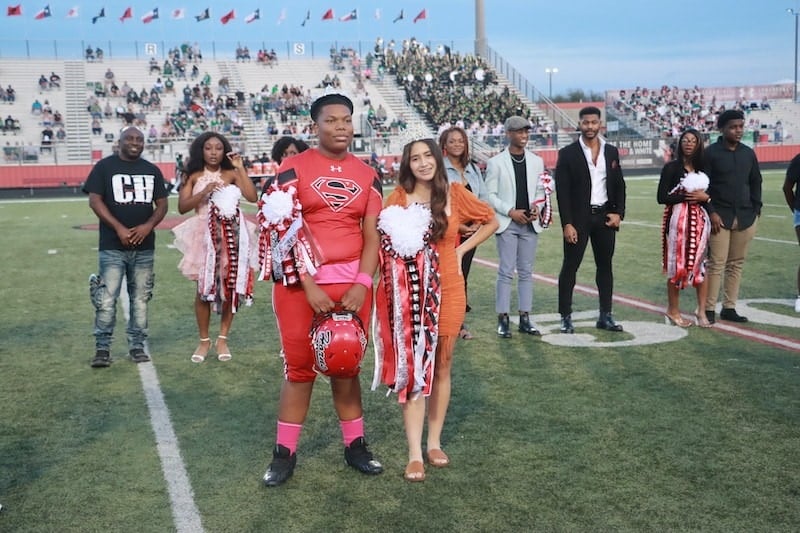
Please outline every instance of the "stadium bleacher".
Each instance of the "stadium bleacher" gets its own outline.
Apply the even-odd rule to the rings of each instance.
[[[158,164],[173,165],[177,154],[187,154],[190,141],[200,132],[209,128],[223,132],[240,152],[255,158],[270,152],[273,141],[286,133],[314,143],[308,109],[310,102],[330,87],[353,97],[355,131],[354,152],[392,157],[402,150],[401,132],[405,129],[433,137],[449,124],[464,125],[474,145],[472,153],[480,159],[488,158],[503,147],[502,120],[514,113],[528,118],[532,126],[531,148],[543,151],[547,162],[555,157],[553,151],[571,141],[567,124],[561,127],[484,60],[472,55],[451,52],[445,45],[432,50],[412,38],[397,45],[377,39],[374,48],[363,57],[350,48],[332,49],[328,58],[280,60],[269,51],[260,49],[249,61],[243,56],[212,60],[188,57],[191,47],[176,44],[165,58],[83,60],[9,59],[0,60],[0,84],[16,89],[16,101],[0,101],[0,121],[3,138],[4,157],[0,164],[18,166],[88,164],[114,152],[119,129],[128,121],[142,128],[148,139],[145,156]],[[739,106],[747,112],[754,144],[779,144],[794,141],[800,113],[794,103],[778,98],[768,100],[769,106],[742,99],[725,103],[703,98],[703,90],[664,87],[655,92],[640,88],[609,92],[608,111],[638,135],[664,138],[689,125],[702,130],[713,130],[714,117],[722,106]],[[47,114],[30,112],[34,102],[61,116],[61,124]],[[128,100],[124,94],[127,88],[144,98]],[[48,184],[59,179],[44,176],[38,181]]]
[[[716,97],[715,91],[695,86],[690,88],[669,87],[665,85],[656,90],[640,87],[610,91],[609,102],[615,115],[624,125],[646,136],[676,137],[685,129],[690,127],[705,133],[716,132],[716,117],[725,109],[738,109],[746,114],[745,126],[752,144],[780,143],[794,139],[798,114],[793,103],[787,97],[753,99],[738,94],[728,98]]]

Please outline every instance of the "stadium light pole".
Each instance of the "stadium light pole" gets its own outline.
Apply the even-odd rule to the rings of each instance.
[[[552,75],[558,73],[558,68],[554,67],[549,67],[545,69],[546,74],[548,74],[549,80],[549,93],[548,98],[552,100]]]
[[[794,16],[795,20],[795,26],[794,59],[794,81],[793,98],[793,102],[797,103],[798,89],[797,90],[798,80],[798,20],[800,15],[800,11],[798,11],[792,8],[787,8],[787,13]]]
[[[548,76],[549,80],[549,93],[548,97],[549,101],[549,105],[551,108],[553,120],[555,123],[555,107],[552,101],[552,80],[553,74],[558,73],[558,68],[554,67],[549,67],[544,70]]]

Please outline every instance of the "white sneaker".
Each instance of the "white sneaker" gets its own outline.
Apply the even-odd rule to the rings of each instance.
[[[800,296],[798,296],[795,301],[794,308],[795,312],[800,313]]]

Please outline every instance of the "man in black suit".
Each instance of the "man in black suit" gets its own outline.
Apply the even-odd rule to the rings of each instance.
[[[596,324],[596,328],[611,331],[622,331],[622,326],[614,321],[612,314],[613,276],[612,264],[616,235],[625,211],[625,184],[620,166],[618,149],[608,143],[600,136],[601,112],[598,108],[590,106],[579,110],[579,126],[581,134],[578,140],[559,151],[555,177],[557,198],[564,239],[564,255],[559,280],[559,312],[561,316],[560,332],[565,333],[574,333],[571,315],[572,311],[572,298],[578,269],[582,261],[587,244],[591,240],[596,267],[596,281],[599,294],[600,314]]]

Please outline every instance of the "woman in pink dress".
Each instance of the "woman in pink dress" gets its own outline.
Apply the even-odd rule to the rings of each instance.
[[[220,314],[220,331],[215,344],[219,361],[227,361],[232,358],[227,342],[234,314],[242,303],[249,305],[252,301],[253,275],[251,264],[252,251],[255,247],[254,233],[255,225],[247,221],[239,208],[239,201],[242,196],[248,201],[256,202],[258,194],[244,168],[241,156],[233,151],[228,139],[215,132],[207,132],[198,136],[192,143],[178,202],[179,213],[183,214],[193,209],[197,213],[174,228],[175,246],[184,255],[178,266],[184,276],[198,283],[194,304],[200,340],[191,358],[191,362],[200,363],[207,357],[211,344],[209,333],[211,309]]]

